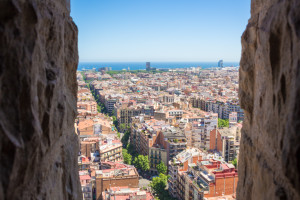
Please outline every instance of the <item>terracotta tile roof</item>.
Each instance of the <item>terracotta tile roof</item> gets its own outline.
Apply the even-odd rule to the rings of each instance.
[[[84,129],[86,128],[94,125],[94,121],[91,119],[87,119],[89,120],[86,120],[79,122],[78,127],[79,130]]]
[[[88,175],[80,175],[80,180],[90,180],[92,178]]]

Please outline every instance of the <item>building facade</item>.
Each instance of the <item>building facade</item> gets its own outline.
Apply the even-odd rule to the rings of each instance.
[[[127,187],[138,188],[139,180],[139,176],[137,170],[132,166],[127,165],[123,164],[113,163],[103,163],[107,166],[111,166],[110,167],[109,169],[96,170],[96,199],[98,200],[102,200],[103,198],[102,193],[114,187]]]

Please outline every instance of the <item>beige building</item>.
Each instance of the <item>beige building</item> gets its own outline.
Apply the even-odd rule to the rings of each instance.
[[[230,128],[216,129],[212,130],[210,134],[210,149],[219,151],[222,155],[224,159],[226,162],[230,162],[236,158],[239,153],[240,140],[241,134],[241,127],[237,126],[234,126]]]
[[[100,151],[100,157],[101,161],[105,161],[118,162],[123,160],[122,153],[122,143],[119,141],[109,141],[105,144],[106,143],[102,143],[100,146],[99,153]]]
[[[159,145],[157,144],[149,148],[149,153],[150,169],[151,172],[156,173],[157,171],[156,167],[157,167],[158,164],[162,162],[167,166],[168,166],[167,157],[167,151]]]

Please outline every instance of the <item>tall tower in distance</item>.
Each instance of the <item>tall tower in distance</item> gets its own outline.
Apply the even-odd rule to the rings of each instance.
[[[146,71],[151,71],[150,62],[146,62]]]
[[[223,68],[223,60],[219,60],[218,65],[219,68]]]

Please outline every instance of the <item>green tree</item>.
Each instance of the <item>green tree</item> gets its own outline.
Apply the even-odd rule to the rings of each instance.
[[[166,174],[167,172],[167,166],[162,162],[160,162],[156,167],[159,174]]]
[[[118,127],[118,121],[116,117],[117,116],[112,116],[114,126],[117,127]]]
[[[236,169],[237,167],[237,158],[235,158],[232,162],[232,163],[235,167]]]
[[[129,154],[126,149],[123,149],[122,154],[123,152],[124,163],[131,165],[132,161],[132,155]]]
[[[145,171],[149,171],[150,167],[148,156],[144,156],[143,159],[142,166],[142,170]]]
[[[150,186],[157,196],[159,196],[160,199],[164,199],[166,198],[162,198],[163,194],[166,192],[165,189],[167,185],[167,182],[168,176],[163,174],[159,174],[159,177],[157,177],[153,178],[152,183],[151,181]]]
[[[168,176],[163,174],[159,174],[159,177],[155,177],[150,184],[150,186],[155,193],[156,197],[159,197],[156,199],[165,200],[172,200],[175,198],[172,198],[166,189]]]
[[[139,157],[135,157],[133,161],[134,166],[139,169],[141,168],[138,158]]]
[[[130,132],[128,131],[126,131],[123,136],[121,140],[122,143],[124,148],[126,148],[127,147],[130,135]]]
[[[223,120],[225,119],[222,119],[218,118],[218,127],[221,128],[225,127],[229,127],[229,120],[227,119]]]
[[[122,123],[121,125],[120,123],[120,128],[121,130],[125,130],[126,128],[126,124]]]
[[[98,104],[97,106],[97,109],[98,113],[101,113],[101,108]]]
[[[135,156],[136,153],[135,150],[134,146],[130,143],[128,143],[126,148],[129,153],[134,156]]]
[[[138,155],[138,157],[135,157],[133,164],[134,164],[136,168],[140,169],[145,172],[146,170],[147,172],[150,168],[150,166],[148,156]]]

